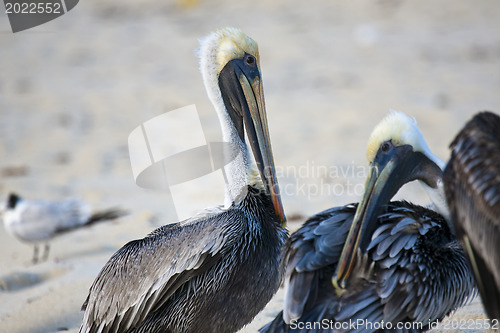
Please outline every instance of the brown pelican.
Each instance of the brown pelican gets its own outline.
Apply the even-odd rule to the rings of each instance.
[[[213,33],[201,41],[200,66],[207,92],[218,113],[223,132],[223,140],[238,148],[238,156],[226,166],[227,176],[226,207],[213,209],[182,222],[161,227],[142,239],[131,241],[116,252],[103,268],[94,282],[84,306],[85,312],[80,332],[234,332],[250,322],[272,297],[281,283],[283,271],[281,250],[287,238],[287,232],[284,228],[285,218],[278,190],[267,124],[257,44],[238,29],[226,28]],[[245,132],[255,160],[252,160],[245,141]]]
[[[419,332],[425,330],[432,324],[463,304],[474,295],[474,282],[463,251],[450,230],[444,217],[436,211],[404,202],[388,202],[402,185],[412,180],[419,179],[439,211],[447,213],[441,181],[443,163],[430,151],[414,120],[399,112],[393,112],[375,128],[370,138],[367,153],[370,169],[361,203],[328,209],[308,219],[298,231],[292,234],[286,254],[285,293],[284,309],[273,321],[263,328],[261,332],[286,332],[290,331],[317,332],[380,332],[391,328],[399,332]]]
[[[33,263],[37,263],[39,259],[39,243],[45,243],[45,247],[43,260],[48,259],[49,249],[49,245],[48,241],[56,236],[82,227],[86,227],[98,222],[117,218],[127,213],[118,209],[110,209],[103,211],[92,213],[89,205],[83,201],[73,198],[58,202],[35,200],[26,200],[14,193],[10,193],[7,199],[3,211],[3,220],[6,231],[12,236],[24,242],[30,243],[34,243]]]
[[[473,117],[460,132],[451,144],[452,154],[445,170],[443,178],[447,198],[451,213],[451,218],[458,237],[467,252],[486,311],[491,319],[500,319],[500,117],[490,112],[482,112]]]

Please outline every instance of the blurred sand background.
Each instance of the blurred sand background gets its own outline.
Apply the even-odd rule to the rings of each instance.
[[[177,209],[192,212],[223,201],[220,183],[210,187],[187,183],[175,208],[165,192],[139,188],[133,181],[126,139],[132,130],[148,119],[183,106],[196,104],[208,142],[220,140],[218,120],[205,92],[194,51],[198,46],[197,39],[220,27],[229,26],[239,27],[259,43],[269,125],[285,210],[294,231],[307,216],[335,205],[345,204],[359,199],[366,170],[365,146],[372,127],[392,109],[401,110],[416,118],[431,148],[443,161],[449,156],[448,145],[461,126],[478,110],[500,111],[500,6],[497,0],[471,1],[411,1],[388,0],[366,1],[260,1],[245,2],[213,1],[82,1],[69,13],[42,26],[15,34],[11,32],[6,14],[0,14],[0,194],[2,199],[12,190],[30,199],[60,200],[74,195],[88,201],[96,209],[119,205],[132,213],[119,220],[63,236],[53,241],[49,261],[35,265],[31,264],[32,247],[11,238],[0,227],[0,332],[77,332],[83,314],[80,309],[89,287],[103,265],[116,250],[130,240],[142,237],[156,227],[174,220]],[[281,290],[266,309],[241,332],[254,332],[276,315],[282,304]],[[478,299],[455,314],[454,319],[485,318]],[[429,201],[419,187],[410,184],[398,196],[423,204]],[[180,141],[187,130],[180,127],[177,136]],[[465,332],[483,332],[479,328]]]

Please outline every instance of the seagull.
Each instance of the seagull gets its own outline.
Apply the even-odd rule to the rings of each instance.
[[[110,209],[103,211],[92,213],[89,205],[79,199],[73,198],[58,202],[37,200],[25,200],[15,193],[10,193],[7,198],[3,212],[3,221],[6,231],[13,237],[23,242],[34,243],[33,263],[39,262],[39,243],[45,243],[44,255],[42,259],[47,261],[50,248],[49,241],[56,236],[80,228],[89,226],[99,222],[118,218],[126,214],[126,212],[118,209]]]
[[[225,167],[227,178],[224,207],[212,208],[186,220],[158,228],[144,238],[131,241],[118,250],[105,265],[93,283],[83,307],[85,312],[80,333],[107,332],[149,333],[172,332],[235,332],[251,321],[265,306],[280,286],[284,269],[282,265],[282,248],[289,236],[285,228],[285,217],[279,193],[267,124],[257,43],[238,29],[226,27],[211,34],[200,41],[200,68],[208,94],[219,116],[224,140],[235,151],[223,151],[235,157]]]

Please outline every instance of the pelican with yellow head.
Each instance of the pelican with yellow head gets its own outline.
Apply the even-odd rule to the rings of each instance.
[[[267,122],[257,43],[238,29],[226,28],[215,32],[200,41],[200,67],[207,92],[219,116],[224,141],[228,143],[226,174],[225,206],[209,210],[185,221],[160,227],[144,238],[129,242],[114,254],[101,271],[92,285],[87,299],[84,304],[85,315],[79,332],[235,332],[251,321],[277,291],[282,279],[281,249],[287,238],[286,221],[279,193]]]
[[[341,331],[358,332],[379,332],[385,328],[397,328],[402,332],[422,332],[429,328],[426,324],[439,320],[462,305],[475,294],[474,280],[464,252],[451,231],[446,220],[448,213],[441,180],[443,163],[431,152],[414,120],[400,112],[393,112],[376,126],[369,140],[367,155],[370,166],[361,203],[331,208],[309,218],[299,230],[292,234],[286,251],[285,300],[283,311],[271,322],[263,328],[261,332],[287,332],[294,328],[309,328],[307,332]],[[434,210],[402,201],[390,201],[393,195],[406,183],[413,180],[420,180],[434,204]],[[315,328],[309,323],[328,323]]]
[[[392,111],[390,115],[383,119],[375,128],[370,136],[366,154],[369,165],[369,172],[363,196],[360,202],[351,228],[339,261],[333,282],[339,292],[345,287],[345,283],[354,266],[357,248],[366,248],[371,238],[376,224],[372,222],[376,220],[382,208],[397,192],[403,185],[414,180],[418,180],[426,191],[433,202],[436,210],[445,217],[449,216],[446,200],[442,183],[442,170],[445,164],[431,152],[415,120],[400,112]]]

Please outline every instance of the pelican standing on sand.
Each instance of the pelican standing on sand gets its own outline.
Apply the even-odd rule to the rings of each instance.
[[[7,198],[5,206],[2,211],[4,226],[8,233],[21,241],[34,244],[33,263],[39,262],[39,243],[45,243],[44,255],[42,259],[47,260],[49,253],[49,240],[55,237],[73,230],[94,225],[95,223],[118,218],[126,214],[125,211],[118,209],[110,209],[92,213],[89,205],[83,201],[73,198],[58,202],[37,200],[26,200],[14,193],[10,193]]]
[[[485,308],[490,318],[500,320],[500,116],[490,112],[481,112],[472,118],[460,132],[451,144],[452,154],[445,170],[443,178],[447,198],[451,213],[451,218],[458,237],[467,252]]]
[[[84,305],[85,313],[80,332],[234,332],[250,322],[272,297],[281,283],[283,270],[281,250],[287,238],[285,219],[277,183],[267,124],[257,44],[238,29],[227,28],[215,32],[201,40],[200,67],[208,94],[218,113],[223,133],[223,140],[232,144],[238,151],[236,158],[225,167],[228,176],[226,188],[226,207],[214,209],[179,223],[163,226],[142,239],[129,242],[114,254],[101,271],[91,287],[89,295]],[[253,155],[253,161],[245,140],[245,133]]]
[[[462,305],[475,294],[474,283],[464,252],[451,232],[444,217],[448,215],[441,179],[443,163],[429,149],[414,120],[399,112],[393,112],[375,128],[370,138],[367,153],[370,169],[363,197],[359,204],[331,208],[308,219],[302,227],[292,235],[285,259],[287,266],[285,278],[285,302],[283,311],[273,321],[262,328],[260,332],[283,332],[294,331],[323,332],[337,331],[348,332],[379,332],[392,328],[402,332],[420,332]],[[434,203],[436,211],[404,202],[388,202],[405,183],[416,179],[420,181]]]

